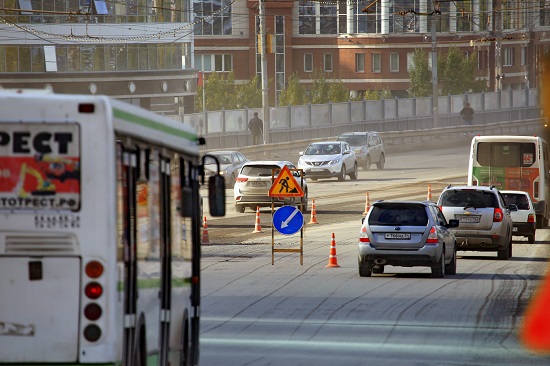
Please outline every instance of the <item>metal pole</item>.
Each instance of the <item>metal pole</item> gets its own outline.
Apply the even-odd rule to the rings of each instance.
[[[260,55],[261,59],[261,77],[262,99],[262,119],[264,123],[263,134],[263,143],[270,143],[269,134],[270,123],[269,118],[269,114],[268,85],[267,70],[266,47],[265,4],[265,0],[259,0],[260,31],[261,43]]]
[[[437,51],[436,30],[435,11],[431,16],[431,27],[432,49],[432,70],[433,104],[433,112],[434,128],[439,127],[438,104],[438,86],[437,63]]]

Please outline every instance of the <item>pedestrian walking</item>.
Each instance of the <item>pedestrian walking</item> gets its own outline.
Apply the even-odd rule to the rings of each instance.
[[[258,113],[254,111],[254,117],[249,121],[248,126],[248,127],[251,132],[253,136],[253,144],[256,145],[260,144],[262,140],[263,134],[263,121],[258,117]]]
[[[465,103],[464,107],[460,112],[460,114],[462,118],[466,123],[466,124],[471,125],[473,120],[474,112],[473,108],[469,105],[471,104],[467,102],[468,103]]]

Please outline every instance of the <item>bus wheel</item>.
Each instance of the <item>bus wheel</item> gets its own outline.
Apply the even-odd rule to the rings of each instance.
[[[544,218],[543,216],[539,215],[537,215],[536,218],[536,228],[541,229],[539,228],[543,228]]]

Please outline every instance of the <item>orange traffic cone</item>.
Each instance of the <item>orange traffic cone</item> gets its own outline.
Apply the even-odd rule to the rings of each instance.
[[[261,207],[257,206],[256,217],[255,225],[255,229],[254,229],[253,233],[261,233],[262,231],[260,223],[260,208]]]
[[[336,249],[335,236],[333,232],[332,235],[331,246],[330,250],[329,261],[327,265],[324,267],[328,268],[335,267],[340,267],[337,262]]]
[[[366,195],[366,199],[365,210],[363,213],[363,215],[365,215],[369,212],[370,208],[370,205],[369,194],[367,191]]]
[[[428,184],[428,187],[427,200],[430,201],[432,200],[432,189],[431,184]]]
[[[208,227],[206,217],[205,215],[203,222],[203,230],[201,243],[204,244],[209,244]]]
[[[312,197],[312,202],[311,215],[310,222],[307,224],[318,224],[316,217],[316,210],[315,201]]]

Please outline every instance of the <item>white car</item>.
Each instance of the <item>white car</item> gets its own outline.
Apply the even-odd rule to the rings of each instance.
[[[235,210],[242,214],[247,206],[255,212],[258,207],[271,207],[272,203],[277,207],[285,205],[293,205],[299,208],[301,203],[302,212],[308,211],[308,192],[306,177],[301,177],[299,171],[293,171],[293,176],[297,184],[300,185],[303,192],[303,197],[270,197],[269,192],[273,184],[272,178],[273,174],[276,179],[278,175],[276,171],[281,169],[285,166],[291,169],[297,168],[290,161],[249,161],[243,165],[237,177],[234,187]]]
[[[331,178],[336,177],[341,181],[345,180],[346,175],[349,175],[352,180],[358,179],[358,165],[355,153],[348,143],[343,141],[326,141],[324,142],[316,142],[309,145],[306,150],[300,153],[300,157],[297,166],[303,170],[308,178],[314,181],[320,178]]]
[[[523,191],[507,190],[502,190],[501,193],[507,206],[514,204],[517,206],[517,210],[511,210],[511,215],[513,223],[513,236],[522,236],[527,237],[528,243],[532,244],[535,243],[536,221],[536,214],[533,203],[530,197],[529,193]]]

